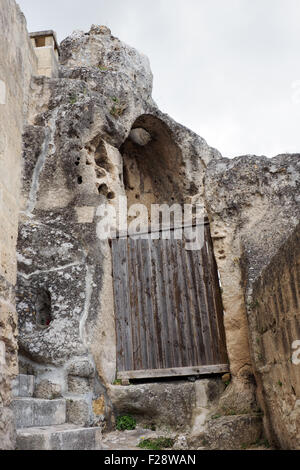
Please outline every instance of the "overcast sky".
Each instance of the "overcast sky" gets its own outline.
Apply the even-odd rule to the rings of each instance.
[[[300,0],[49,0],[17,0],[27,18],[29,31],[53,29],[57,32],[60,41],[76,29],[88,31],[91,24],[103,24],[109,26],[114,35],[148,55],[154,75],[154,98],[162,110],[206,139],[209,144],[217,148],[226,158],[246,154],[253,154],[271,156],[286,152],[300,152]]]

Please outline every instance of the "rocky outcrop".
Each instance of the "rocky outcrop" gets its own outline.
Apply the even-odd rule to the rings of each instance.
[[[212,448],[233,448],[259,440],[261,435],[261,417],[256,412],[262,409],[268,438],[278,447],[299,448],[299,383],[298,364],[287,361],[293,353],[293,340],[299,340],[299,187],[300,155],[282,155],[270,160],[264,157],[246,156],[231,160],[224,159],[201,138],[160,111],[152,98],[152,75],[147,57],[113,37],[108,28],[94,25],[88,33],[75,32],[61,44],[61,64],[57,78],[34,77],[31,82],[31,94],[28,102],[29,80],[36,70],[36,63],[22,16],[13,1],[0,0],[3,38],[0,53],[10,65],[3,72],[9,109],[0,103],[0,157],[4,159],[5,169],[0,176],[2,196],[0,203],[1,219],[6,223],[0,235],[1,260],[0,285],[1,334],[0,339],[1,387],[0,448],[14,447],[14,427],[9,409],[11,377],[17,372],[17,329],[14,302],[14,285],[16,276],[15,249],[18,208],[19,160],[23,122],[28,115],[23,139],[24,151],[18,247],[18,271],[19,359],[22,373],[36,375],[36,398],[21,397],[16,399],[16,414],[22,418],[27,405],[33,411],[33,402],[58,398],[64,409],[64,417],[71,425],[51,429],[20,434],[21,447],[60,448],[60,438],[68,448],[77,445],[82,435],[86,436],[85,448],[93,447],[95,433],[75,432],[74,426],[98,426],[105,418],[110,427],[112,414],[130,412],[149,425],[154,419],[159,427],[166,421],[176,429],[189,429],[190,438],[199,441],[206,433],[207,445]],[[110,242],[101,239],[98,232],[99,206],[113,207],[119,215],[118,198],[126,195],[129,206],[137,201],[149,208],[152,203],[191,203],[202,205],[209,215],[216,259],[221,277],[228,354],[233,379],[222,396],[209,400],[210,381],[137,385],[123,388],[112,386],[116,373],[116,346]],[[218,420],[211,417],[212,409],[218,412]],[[17,80],[12,89],[11,76]]]
[[[256,383],[259,403],[265,414],[265,425],[270,440],[282,447],[299,448],[299,396],[298,365],[291,363],[293,342],[299,339],[299,287],[298,238],[300,211],[300,155],[280,155],[270,160],[264,157],[246,156],[230,160],[225,159],[213,162],[208,166],[205,181],[207,207],[210,217],[216,257],[221,276],[228,352],[234,379],[221,401],[222,409],[232,408],[245,413],[245,404],[255,404]]]
[[[196,380],[195,382],[182,381],[174,382],[152,383],[127,386],[109,386],[109,393],[113,406],[114,411],[116,416],[131,415],[135,417],[138,424],[147,428],[170,429],[177,431],[185,431],[189,434],[199,436],[205,428],[205,424],[209,414],[213,412],[225,387],[220,378]]]
[[[0,449],[10,449],[14,447],[15,437],[14,427],[12,414],[8,407],[11,401],[11,380],[17,373],[17,318],[15,306],[14,288],[16,281],[16,247],[18,220],[23,126],[29,106],[28,98],[31,75],[35,72],[37,63],[26,28],[26,21],[15,2],[11,0],[0,0],[0,164],[0,306]]]
[[[249,332],[252,355],[252,359],[255,366],[260,401],[266,417],[265,421],[270,437],[277,446],[284,449],[300,449],[300,376],[299,372],[300,364],[300,230],[299,223],[291,236],[285,241],[255,281],[249,284],[247,292],[247,312],[249,323]]]
[[[98,206],[102,204],[118,208],[118,196],[127,195],[146,204],[150,203],[149,194],[158,202],[203,202],[203,178],[207,162],[220,158],[220,154],[208,146],[204,140],[160,112],[152,99],[152,75],[147,58],[111,35],[109,28],[93,26],[89,33],[77,32],[62,42],[60,75],[58,79],[39,77],[33,79],[32,86],[30,122],[24,133],[23,205],[19,230],[18,253],[19,266],[18,287],[19,341],[21,359],[24,369],[32,367],[38,381],[48,380],[61,386],[62,394],[69,399],[69,419],[73,422],[78,419],[88,425],[97,421],[102,414],[110,416],[111,403],[106,386],[114,381],[116,372],[116,347],[110,249],[109,242],[100,240],[97,234]],[[74,367],[78,361],[92,363],[91,374],[84,376]],[[135,156],[139,152],[139,163]]]

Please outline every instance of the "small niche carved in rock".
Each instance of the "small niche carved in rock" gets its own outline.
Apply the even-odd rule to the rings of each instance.
[[[49,292],[49,291],[42,289],[38,292],[36,299],[36,323],[38,327],[43,328],[48,328],[52,320],[51,311],[51,296]]]
[[[80,175],[77,180],[79,185],[81,185],[83,183],[83,179]]]
[[[113,192],[109,192],[107,195],[107,199],[111,200],[115,198],[115,193]]]
[[[109,192],[108,187],[106,184],[101,184],[98,188],[99,195],[100,194],[106,196],[107,196]]]
[[[106,147],[103,141],[101,141],[97,147],[95,153],[95,162],[97,166],[104,169],[108,172],[112,171],[112,166],[110,162],[107,154]]]

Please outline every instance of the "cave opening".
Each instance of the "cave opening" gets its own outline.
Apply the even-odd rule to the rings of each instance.
[[[120,149],[123,159],[123,172],[124,184],[129,207],[137,203],[145,205],[151,214],[151,204],[167,204],[171,206],[173,203],[184,204],[185,200],[184,179],[185,181],[185,164],[183,160],[181,151],[176,142],[168,125],[158,118],[152,115],[144,114],[135,121],[130,132],[129,136]]]

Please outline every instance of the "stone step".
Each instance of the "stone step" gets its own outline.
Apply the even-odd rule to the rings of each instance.
[[[11,408],[14,414],[16,426],[18,428],[25,428],[37,426],[50,426],[62,424],[66,422],[66,399],[48,400],[29,398],[17,398],[13,400]]]
[[[251,447],[255,443],[259,442],[263,435],[263,429],[262,416],[257,414],[246,414],[244,415],[239,415],[225,416],[209,420],[206,426],[206,429],[202,435],[202,445],[211,450],[239,450]],[[201,444],[198,440],[197,445]]]
[[[17,450],[102,450],[101,442],[102,438],[101,428],[80,428],[75,425],[69,424],[64,424],[59,426],[37,427],[22,429],[17,430]]]
[[[35,377],[31,375],[26,375],[20,374],[14,379],[12,384],[13,384],[12,392],[14,397],[32,397],[34,392],[35,382]]]

